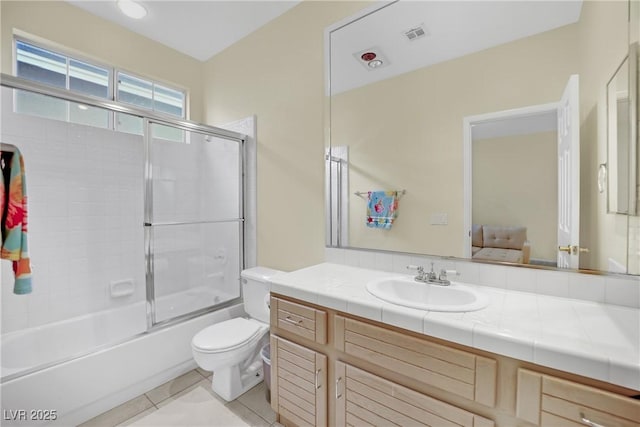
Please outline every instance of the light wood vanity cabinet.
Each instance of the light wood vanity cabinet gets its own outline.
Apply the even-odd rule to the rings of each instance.
[[[525,369],[518,369],[516,414],[520,418],[538,426],[561,426],[620,427],[636,427],[640,425],[640,401],[621,395],[602,390],[571,381]]]
[[[271,404],[283,425],[351,426],[372,425],[413,425],[491,427],[571,426],[608,427],[640,427],[640,401],[630,398],[640,393],[610,384],[456,344],[282,296],[271,295]]]
[[[350,318],[334,311],[273,295],[270,300],[271,316],[271,406],[278,413],[281,424],[304,426],[390,425],[494,427],[493,421],[410,388],[402,381],[403,377],[417,379],[424,388],[435,387],[487,406],[495,405],[496,381],[496,361],[491,359],[437,344],[377,325]],[[392,373],[393,382],[383,373]]]

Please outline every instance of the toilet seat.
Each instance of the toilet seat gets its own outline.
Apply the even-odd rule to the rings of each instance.
[[[249,342],[257,338],[261,338],[268,326],[260,323],[243,318],[235,318],[212,325],[204,329],[194,336],[192,342],[193,348],[203,353],[218,353],[225,352],[236,349],[245,345]]]

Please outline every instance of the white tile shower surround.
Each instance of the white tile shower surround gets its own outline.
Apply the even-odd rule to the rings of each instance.
[[[640,390],[640,311],[639,278],[622,278],[606,276],[593,276],[570,273],[533,270],[515,273],[511,267],[445,261],[448,268],[455,268],[462,273],[458,281],[480,288],[490,296],[490,306],[479,311],[463,313],[428,312],[396,306],[382,301],[369,294],[364,287],[368,281],[385,275],[393,276],[406,271],[388,272],[339,264],[334,261],[276,276],[272,280],[272,291],[341,311],[476,348]],[[398,255],[389,255],[396,258],[393,266],[412,264],[428,265],[425,259]],[[560,290],[561,296],[536,293],[539,288],[549,291],[552,286],[547,283],[554,283]],[[441,268],[441,261],[434,260],[436,269]],[[336,253],[328,253],[328,258],[336,259]],[[498,280],[494,284],[486,280]],[[513,285],[517,279],[519,286]]]
[[[13,113],[11,90],[2,87],[1,141],[17,145],[24,155],[29,204],[29,245],[33,274],[33,293],[26,296],[12,294],[13,276],[9,262],[2,261],[2,332],[6,333],[140,302],[145,300],[144,269],[143,236],[143,208],[140,196],[143,190],[143,179],[139,165],[143,164],[143,144],[140,136]],[[113,299],[109,292],[110,282],[121,280],[133,280],[134,295]]]
[[[125,403],[114,408],[80,425],[80,427],[145,426],[194,426],[199,425],[227,427],[246,427],[250,426],[269,427],[281,427],[276,421],[276,416],[265,397],[265,384],[261,383],[231,402],[226,402],[214,394],[211,389],[211,372],[196,369],[188,372]]]

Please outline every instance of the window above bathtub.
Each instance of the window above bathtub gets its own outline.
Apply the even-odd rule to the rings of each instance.
[[[137,108],[164,114],[181,119],[186,119],[187,94],[185,90],[94,61],[68,55],[59,49],[53,49],[20,36],[14,36],[14,71],[16,76],[29,80],[82,94],[129,104]],[[143,134],[143,122],[141,118],[119,113],[115,114],[106,110],[26,92],[19,92],[16,97],[15,108],[17,112],[36,115],[54,119],[137,134]],[[153,136],[182,142],[184,136],[181,131],[165,132]]]

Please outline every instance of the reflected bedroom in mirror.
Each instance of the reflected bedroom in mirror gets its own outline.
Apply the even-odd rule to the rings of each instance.
[[[640,275],[640,222],[638,205],[637,78],[637,36],[630,36],[629,3],[624,1],[460,1],[400,1],[379,3],[327,30],[327,80],[328,142],[326,160],[327,246],[365,249],[515,264],[527,267],[554,268]],[[387,197],[393,209],[380,205]]]

